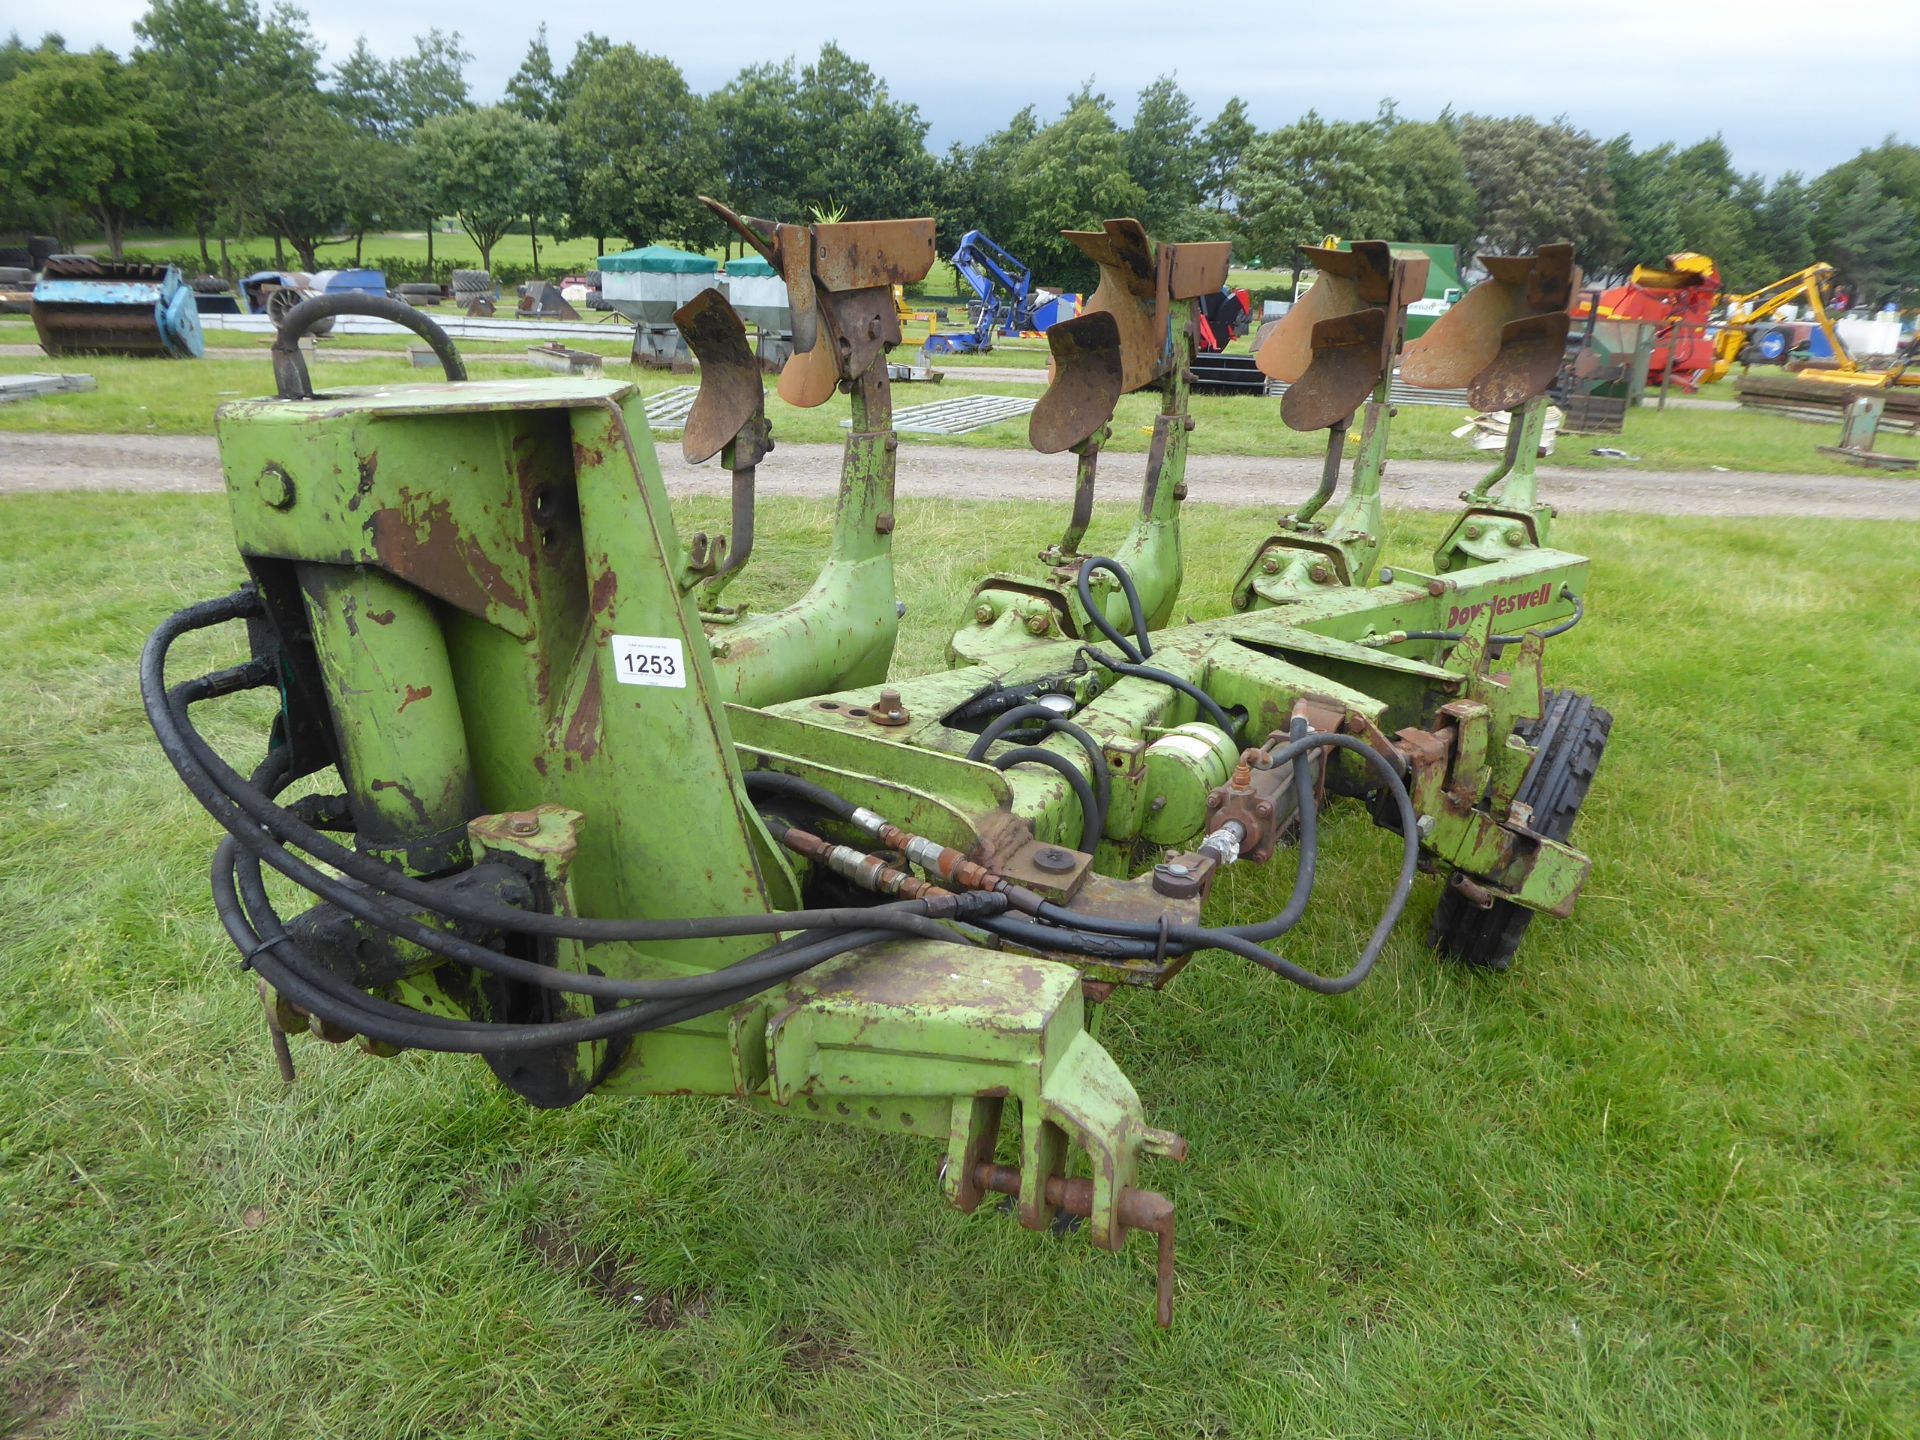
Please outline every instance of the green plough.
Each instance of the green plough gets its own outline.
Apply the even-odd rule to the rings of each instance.
[[[1587,561],[1550,547],[1552,511],[1534,496],[1534,448],[1575,273],[1565,247],[1488,262],[1492,277],[1402,356],[1405,313],[1425,266],[1370,243],[1311,256],[1324,278],[1260,348],[1289,426],[1328,433],[1322,485],[1253,546],[1225,619],[1175,626],[1195,301],[1225,282],[1226,246],[1155,244],[1129,219],[1071,237],[1103,274],[1086,314],[1050,332],[1055,374],[1031,424],[1037,451],[1075,458],[1074,510],[1030,572],[984,576],[936,674],[893,675],[895,437],[885,361],[900,335],[892,288],[923,276],[934,256],[931,220],[789,225],[742,218],[715,206],[788,282],[796,353],[778,384],[790,404],[849,397],[852,411],[833,534],[813,585],[788,607],[760,613],[722,593],[751,560],[755,470],[773,451],[756,362],[723,295],[703,293],[678,316],[703,372],[682,449],[733,473],[732,537],[679,533],[635,391],[620,380],[471,381],[433,323],[404,306],[380,310],[433,342],[453,383],[316,393],[297,349],[307,325],[367,300],[327,296],[295,309],[275,342],[278,397],[225,405],[217,428],[236,537],[251,583],[164,621],[142,657],[144,702],[168,759],[225,831],[213,868],[216,911],[259,982],[285,1075],[289,1036],[475,1054],[534,1105],[568,1106],[591,1094],[726,1094],[765,1111],[922,1136],[942,1149],[940,1188],[963,1211],[1006,1195],[1030,1228],[1077,1216],[1096,1245],[1118,1251],[1134,1229],[1157,1237],[1160,1322],[1172,1313],[1174,1206],[1144,1183],[1146,1162],[1185,1157],[1095,1035],[1098,1014],[1126,988],[1156,990],[1201,956],[1223,951],[1321,994],[1364,981],[1424,868],[1445,877],[1432,942],[1450,959],[1504,969],[1534,913],[1569,914],[1590,866],[1568,840],[1611,722],[1583,698],[1542,688],[1544,645],[1585,613]],[[1376,570],[1395,363],[1413,383],[1468,386],[1480,404],[1513,410],[1512,446],[1436,549],[1428,573]],[[1323,806],[1335,797],[1367,805],[1401,862],[1374,927],[1337,956],[1279,953],[1312,896]],[[1109,556],[1083,553],[1100,453],[1121,395],[1147,389],[1161,400],[1133,527]],[[280,697],[264,756],[241,774],[194,727],[195,706],[256,687]],[[1201,906],[1222,871],[1282,855],[1296,877],[1284,910],[1253,924],[1206,925]],[[185,633],[244,621],[252,658],[196,680],[168,674],[168,649]],[[314,908],[282,916],[264,883],[269,869],[313,892]]]

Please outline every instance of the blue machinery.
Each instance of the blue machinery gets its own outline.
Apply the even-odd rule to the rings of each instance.
[[[93,353],[198,358],[204,350],[194,295],[175,266],[104,261],[78,255],[49,258],[34,289],[31,314],[43,348],[50,357]]]
[[[1012,337],[1034,328],[1031,269],[978,229],[965,233],[951,259],[958,276],[978,295],[979,314],[972,333],[932,334],[925,345],[927,354],[990,352],[995,334]]]

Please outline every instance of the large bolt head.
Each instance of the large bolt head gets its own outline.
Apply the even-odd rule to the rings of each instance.
[[[974,616],[976,623],[983,625],[991,624],[996,617],[995,609],[991,604],[982,602],[975,607]]]
[[[1028,617],[1026,621],[1026,628],[1028,632],[1036,636],[1046,635],[1052,627],[1051,616],[1045,613],[1036,613]]]

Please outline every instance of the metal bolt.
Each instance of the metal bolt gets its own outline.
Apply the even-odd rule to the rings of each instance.
[[[295,489],[292,479],[285,470],[276,464],[269,464],[262,469],[258,484],[262,497],[270,507],[282,510],[290,508],[295,501]]]
[[[1393,583],[1396,571],[1391,567],[1382,567],[1379,573],[1380,582],[1384,584],[1389,584]]]
[[[996,611],[991,604],[982,602],[975,607],[974,616],[977,623],[983,625],[991,624],[996,617]]]
[[[1323,563],[1316,563],[1309,568],[1308,574],[1309,578],[1313,583],[1320,584],[1328,583],[1332,578],[1332,571]]]
[[[1051,628],[1051,616],[1046,613],[1036,613],[1028,617],[1026,621],[1026,628],[1032,635],[1039,636],[1047,634]]]
[[[1277,557],[1269,555],[1262,561],[1261,568],[1264,573],[1269,575],[1278,573],[1281,564]]]
[[[1518,546],[1524,543],[1526,537],[1524,529],[1517,525],[1507,527],[1505,534],[1506,542],[1511,546]]]
[[[1071,872],[1075,867],[1077,862],[1074,853],[1058,847],[1045,847],[1035,852],[1033,859],[1036,868],[1045,872],[1057,874]]]
[[[1447,593],[1448,585],[1444,582],[1436,579],[1428,582],[1426,588],[1430,598],[1438,598]]]
[[[1187,483],[1184,480],[1176,484],[1173,491],[1174,498],[1178,501],[1184,501],[1188,496],[1189,491]]]
[[[890,512],[876,516],[875,525],[876,533],[883,535],[891,534],[895,527],[895,518]]]
[[[519,812],[508,817],[507,828],[509,834],[520,837],[529,837],[537,834],[540,828],[540,820],[536,814],[529,812]]]
[[[1218,809],[1224,802],[1224,796],[1220,791],[1216,790],[1209,793],[1206,800],[1207,809]]]
[[[1416,824],[1417,833],[1423,840],[1430,837],[1436,827],[1436,822],[1434,817],[1430,815],[1423,815],[1418,817]]]
[[[1464,533],[1466,539],[1475,540],[1480,539],[1484,529],[1479,523],[1473,523],[1466,526]]]

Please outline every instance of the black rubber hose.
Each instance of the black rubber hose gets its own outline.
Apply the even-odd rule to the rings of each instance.
[[[1231,738],[1236,737],[1238,726],[1230,714],[1210,696],[1191,682],[1160,668],[1116,660],[1088,647],[1083,647],[1078,652],[1116,674],[1144,679],[1167,685],[1189,696],[1210,721]]]
[[[1129,662],[1139,665],[1151,656],[1152,650],[1142,603],[1133,579],[1125,569],[1110,557],[1096,556],[1083,561],[1076,577],[1076,592],[1089,621],[1100,633],[1117,646]],[[1128,603],[1137,645],[1118,632],[1095,604],[1091,592],[1090,577],[1094,571],[1105,571],[1116,578]]]
[[[1058,753],[1033,746],[1021,746],[1001,753],[990,762],[1002,771],[1021,764],[1041,764],[1053,769],[1065,779],[1080,804],[1082,823],[1079,849],[1090,855],[1095,851],[1102,833],[1104,817],[1089,781],[1071,761]]]
[[[259,843],[253,827],[228,816],[226,806],[235,806],[277,841],[298,846],[315,859],[400,901],[467,923],[553,938],[658,943],[776,933],[783,930],[885,926],[914,930],[930,911],[926,902],[674,920],[593,920],[518,909],[482,900],[459,900],[378,860],[342,846],[249,786],[201,737],[185,716],[186,702],[166,692],[164,674],[167,651],[180,634],[245,617],[257,608],[257,596],[246,591],[186,608],[162,623],[150,636],[140,661],[141,697],[164,754],[203,808],[247,846]]]
[[[1267,950],[1247,932],[1268,930],[1276,921],[1250,927],[1167,926],[1163,936],[1168,951],[1183,952],[1214,948],[1240,955],[1298,985],[1321,994],[1346,994],[1366,979],[1410,896],[1417,872],[1420,839],[1415,811],[1403,780],[1389,760],[1363,741],[1340,733],[1317,732],[1276,752],[1279,757],[1294,745],[1345,749],[1361,755],[1381,776],[1396,801],[1403,838],[1403,863],[1395,888],[1359,960],[1342,976],[1328,977],[1307,970]],[[1083,918],[1043,900],[1031,913],[1050,921],[1078,924]],[[1160,927],[1142,922],[1124,922],[1153,935],[1157,941],[1163,937]],[[1102,929],[1119,929],[1122,922],[1102,920]]]
[[[249,872],[256,878],[262,859],[314,895],[354,916],[446,959],[542,988],[615,1000],[680,1002],[749,984],[755,991],[783,975],[776,960],[787,940],[747,956],[720,970],[665,980],[622,980],[606,976],[563,971],[481,945],[421,923],[407,914],[387,909],[379,900],[317,871],[293,854],[242,827],[229,831],[244,856],[241,874],[244,887]],[[916,916],[912,932],[933,939],[951,939],[951,932],[931,920]],[[258,913],[266,898],[257,878],[246,896],[248,908]],[[819,929],[791,926],[805,936],[820,937]],[[278,777],[271,759],[259,774]]]
[[[984,758],[988,750],[1010,730],[1029,720],[1040,720],[1046,733],[1063,733],[1077,742],[1088,756],[1101,834],[1104,830],[1111,803],[1112,777],[1103,749],[1090,733],[1076,723],[1041,704],[1029,704],[1005,712],[989,724],[969,747],[967,759],[977,761]]]
[[[399,324],[424,338],[441,362],[446,379],[457,383],[469,378],[463,362],[447,333],[426,315],[405,302],[388,296],[349,291],[310,297],[293,306],[283,318],[270,351],[280,398],[292,400],[313,398],[314,393],[298,343],[312,325],[324,319],[343,314],[360,314]]]

